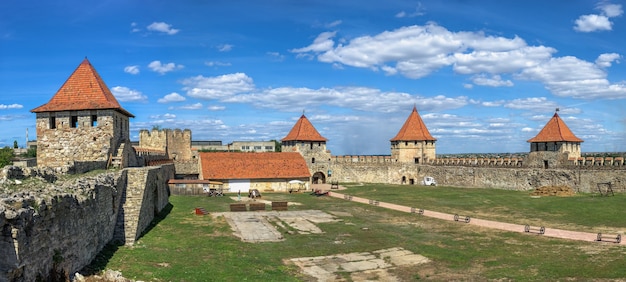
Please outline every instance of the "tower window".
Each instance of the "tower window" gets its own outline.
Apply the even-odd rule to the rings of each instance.
[[[49,122],[49,128],[51,129],[55,129],[56,127],[56,118],[54,117],[50,117]]]
[[[315,158],[312,158],[311,163],[315,163]]]
[[[78,126],[78,117],[76,116],[71,116],[70,125],[71,128],[77,128]]]
[[[92,127],[96,127],[98,124],[97,119],[97,115],[92,115],[91,118],[91,125]]]

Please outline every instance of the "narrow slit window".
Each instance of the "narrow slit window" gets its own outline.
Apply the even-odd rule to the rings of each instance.
[[[98,126],[97,115],[92,115],[91,118],[91,125],[92,127],[96,127]]]
[[[50,117],[49,122],[49,128],[52,129],[56,129],[56,118],[54,117]]]

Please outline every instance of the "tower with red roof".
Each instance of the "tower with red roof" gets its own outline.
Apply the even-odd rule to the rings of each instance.
[[[115,160],[119,166],[124,167],[135,164],[136,160],[129,139],[129,118],[134,117],[131,113],[122,108],[114,96],[90,62],[85,58],[69,77],[52,98],[47,103],[32,110],[36,115],[37,147],[37,158],[38,166],[57,167],[70,165],[79,172],[108,167]]]
[[[548,154],[551,152],[565,154],[564,160],[567,160],[571,158],[577,158],[581,156],[581,144],[583,140],[575,136],[558,114],[558,108],[553,116],[539,133],[534,137],[528,140],[530,146],[531,160],[539,157],[531,157],[534,155],[541,154],[544,168],[549,166]]]
[[[328,167],[331,157],[331,153],[327,150],[326,145],[327,139],[320,134],[303,113],[289,133],[281,141],[282,152],[299,152],[305,159],[313,177],[312,178],[312,183],[326,182],[326,178],[330,172]]]
[[[411,163],[415,163],[417,164],[426,162],[429,160],[434,160],[436,156],[436,150],[435,145],[436,139],[431,135],[416,109],[415,105],[413,110],[395,137],[390,140],[391,144],[391,157],[398,162]]]

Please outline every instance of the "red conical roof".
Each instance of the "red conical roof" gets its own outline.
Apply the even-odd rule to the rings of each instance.
[[[130,113],[122,108],[116,99],[90,62],[85,58],[51,99],[49,102],[30,111],[35,113],[44,112],[71,111],[86,110],[109,109],[114,109],[119,111],[129,117],[135,117]]]
[[[544,127],[535,137],[528,140],[527,142],[584,142],[583,140],[575,136],[564,122],[556,112],[550,120]]]
[[[326,141],[328,140],[320,135],[320,134],[306,117],[304,114],[303,114],[296,123],[287,136],[280,141]]]
[[[417,111],[415,105],[413,110],[396,136],[389,141],[436,141],[435,137],[432,137],[428,130]]]

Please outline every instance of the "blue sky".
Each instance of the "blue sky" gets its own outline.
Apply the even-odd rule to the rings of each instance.
[[[526,141],[536,135],[559,107],[559,113],[575,135],[584,140],[582,152],[626,151],[626,24],[623,1],[412,1],[391,0],[295,1],[282,0],[260,1],[229,0],[225,1],[24,1],[0,0],[0,146],[12,145],[14,139],[24,146],[26,128],[35,138],[35,116],[30,110],[47,102],[86,56],[124,107],[136,116],[131,122],[131,139],[138,140],[138,130],[153,127],[191,129],[194,140],[220,140],[225,143],[243,140],[267,140],[283,138],[303,112],[326,138],[333,155],[356,154],[390,154],[389,140],[394,137],[415,105],[437,143],[437,153],[528,152],[529,146]]]

